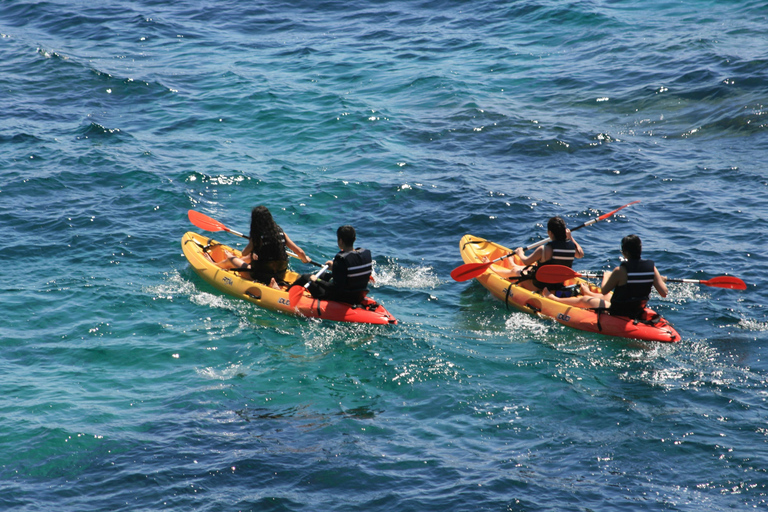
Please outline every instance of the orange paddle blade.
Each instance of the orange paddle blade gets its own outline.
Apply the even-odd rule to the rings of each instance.
[[[220,231],[225,230],[225,226],[218,221],[202,213],[190,209],[188,212],[189,219],[191,223],[200,228],[209,231]]]
[[[299,286],[295,285],[290,288],[289,293],[289,304],[291,308],[296,308],[303,295],[304,291],[309,288],[311,281],[309,281],[303,286]],[[329,268],[328,265],[323,265],[320,269],[313,277],[318,278]]]
[[[724,288],[729,289],[746,290],[747,286],[745,282],[737,277],[729,276],[720,276],[707,280],[685,279],[679,279],[667,278],[666,282],[675,282],[699,284],[712,287]]]
[[[631,202],[606,214],[602,215],[597,219],[598,221],[607,219],[608,218],[612,216],[619,211],[629,206],[640,202],[640,200],[636,200],[636,201]]]
[[[707,286],[723,288],[729,289],[746,290],[747,286],[745,282],[738,278],[731,276],[720,276],[707,280],[703,280],[699,283]]]
[[[226,231],[241,237],[248,238],[248,237],[236,231],[230,229],[220,222],[202,213],[190,209],[188,212],[188,217],[192,224],[201,229],[214,232],[221,231]]]
[[[290,307],[295,308],[297,307],[299,302],[302,297],[305,290],[304,286],[292,286],[289,291],[289,303]]]
[[[582,276],[580,274],[569,267],[562,265],[545,265],[537,269],[535,276],[537,280],[546,283],[561,283],[569,279]]]
[[[492,262],[488,262],[486,263],[468,263],[455,268],[450,274],[455,281],[461,282],[469,280],[479,276],[482,274],[491,266]]]

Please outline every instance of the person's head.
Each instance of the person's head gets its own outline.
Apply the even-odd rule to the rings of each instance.
[[[278,228],[270,212],[267,207],[261,205],[254,208],[251,213],[250,237],[254,244],[260,245],[262,238],[271,239],[278,239]]]
[[[553,239],[559,241],[563,241],[567,239],[566,230],[566,223],[560,216],[556,216],[549,219],[547,226],[548,231],[552,233]]]
[[[640,238],[636,235],[632,234],[624,237],[621,243],[621,249],[625,256],[629,259],[640,259],[642,251],[642,243]]]
[[[350,225],[345,225],[338,228],[337,232],[337,236],[340,244],[346,247],[352,247],[356,239],[356,233],[354,228]]]

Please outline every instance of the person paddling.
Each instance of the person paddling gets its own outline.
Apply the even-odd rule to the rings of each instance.
[[[545,265],[555,264],[571,267],[575,258],[584,258],[584,252],[580,245],[573,238],[571,232],[566,226],[565,220],[558,216],[549,219],[547,224],[548,234],[551,241],[544,245],[537,247],[530,255],[525,256],[523,249],[519,247],[514,251],[524,266],[521,266],[511,263],[512,267],[508,268],[495,265],[491,267],[496,273],[504,277],[514,277],[521,276],[524,269],[530,265],[534,265],[531,282],[533,287],[537,289],[548,287],[555,290],[562,284],[542,282],[536,279],[535,271]],[[524,285],[525,281],[521,281],[521,285]]]
[[[372,273],[372,261],[371,252],[367,249],[361,248],[355,249],[356,232],[352,226],[346,225],[337,228],[337,243],[340,250],[332,261],[326,262],[331,272],[329,277],[327,272],[319,277],[311,274],[303,274],[291,286],[304,286],[309,282],[308,289],[313,298],[338,301],[353,304],[361,303],[368,291],[368,282]]]
[[[645,260],[641,258],[642,250],[642,241],[637,235],[628,235],[622,239],[622,255],[627,259],[612,271],[604,272],[600,293],[592,292],[587,285],[581,284],[581,295],[573,297],[558,297],[546,288],[542,291],[542,295],[550,299],[582,308],[607,309],[610,315],[637,318],[643,311],[654,287],[662,297],[667,297],[666,277],[660,275],[652,260]]]
[[[652,260],[642,259],[642,241],[637,235],[632,234],[623,238],[621,244],[622,253],[626,259],[620,266],[615,268],[613,272],[606,272],[603,276],[602,286],[601,290],[604,295],[614,291],[610,301],[609,313],[613,315],[635,317],[643,311],[650,296],[651,291],[654,287],[661,297],[666,297],[668,293],[665,277],[661,276]]]
[[[228,259],[217,263],[224,268],[248,268],[251,279],[269,285],[273,288],[279,289],[279,285],[283,282],[288,265],[288,256],[286,250],[286,246],[292,250],[304,263],[309,263],[311,260],[300,247],[295,244],[274,220],[267,207],[260,205],[252,209],[249,241],[239,258],[230,253]]]

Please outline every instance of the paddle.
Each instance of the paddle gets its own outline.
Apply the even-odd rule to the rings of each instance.
[[[747,286],[745,282],[737,277],[729,276],[720,276],[707,280],[684,279],[676,278],[678,279],[668,278],[665,280],[668,282],[693,283],[701,284],[706,286],[729,289],[746,290]]]
[[[249,237],[239,232],[233,230],[216,220],[204,214],[190,209],[188,212],[189,219],[195,226],[201,229],[214,232],[225,231],[249,240]],[[297,259],[300,259],[298,255],[287,249],[286,251],[288,255]],[[323,266],[311,259],[309,263],[319,267]]]
[[[201,229],[214,232],[225,231],[241,237],[248,239],[249,237],[239,232],[232,230],[213,218],[201,213],[190,209],[188,212],[189,220],[196,226]]]
[[[304,290],[308,288],[312,281],[310,279],[305,285],[301,286],[292,286],[289,291],[289,305],[292,307],[297,307],[298,303],[302,296],[304,292]],[[324,265],[314,276],[314,277],[318,278],[328,267],[328,265]]]
[[[543,283],[561,283],[567,280],[581,276],[579,274],[569,267],[562,265],[545,265],[537,269],[535,276],[537,280]]]
[[[729,289],[745,290],[747,286],[745,282],[739,278],[732,276],[720,276],[707,280],[702,280],[679,278],[667,278],[665,282],[675,282],[700,284],[705,286]],[[602,277],[601,273],[578,272],[568,267],[560,265],[547,265],[538,270],[538,274],[546,269],[550,269],[546,281],[549,282],[560,282],[577,277]],[[553,277],[557,278],[557,281],[548,279]]]
[[[455,281],[460,282],[466,281],[474,278],[482,274],[493,264],[514,255],[514,251],[488,262],[471,263],[467,263],[460,266],[451,271],[450,275]],[[543,240],[522,249],[526,251],[533,249],[551,240],[548,238]]]
[[[450,274],[453,279],[459,282],[467,281],[484,273],[492,264],[514,255],[514,251],[488,262],[474,263],[467,263],[456,268]],[[636,200],[599,217],[588,221],[572,229],[571,232],[575,231],[611,217],[619,211],[633,204],[641,202]],[[547,238],[522,249],[525,251],[531,250],[547,243],[551,240]]]

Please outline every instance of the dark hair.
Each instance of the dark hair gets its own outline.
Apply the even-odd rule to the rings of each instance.
[[[342,242],[346,246],[352,246],[356,239],[356,233],[354,228],[350,225],[345,225],[338,228],[337,232],[337,236]]]
[[[280,230],[267,207],[261,205],[254,208],[251,213],[250,238],[252,243],[255,248],[261,248],[264,242],[268,241],[273,242],[280,242]]]
[[[621,243],[621,249],[626,255],[630,259],[640,259],[642,251],[642,243],[640,238],[636,235],[632,234],[624,237]]]
[[[566,229],[566,223],[560,216],[556,216],[549,219],[547,226],[548,231],[552,232],[555,240],[562,241],[567,240]]]

